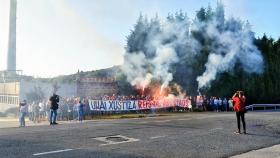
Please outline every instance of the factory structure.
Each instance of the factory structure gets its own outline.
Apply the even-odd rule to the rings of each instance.
[[[12,107],[16,105],[18,105],[19,101],[20,89],[20,76],[22,71],[17,70],[16,65],[16,31],[17,5],[17,1],[15,0],[10,0],[10,4],[9,25],[9,30],[8,45],[7,62],[7,66],[6,70],[0,72],[1,77],[0,82],[0,112],[4,112],[3,111],[8,109],[8,104]]]

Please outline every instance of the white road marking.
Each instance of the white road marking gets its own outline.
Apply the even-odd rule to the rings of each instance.
[[[103,137],[91,138],[93,139],[107,143],[105,144],[100,144],[100,146],[112,145],[126,143],[134,142],[139,141],[139,139],[131,138],[124,136],[120,135],[117,135],[113,137],[120,137],[128,140],[117,142],[109,140],[107,140],[107,137]],[[112,137],[111,135],[110,137]]]
[[[150,137],[150,139],[154,139],[166,137],[166,135],[162,135],[160,136],[156,136]]]
[[[154,121],[152,122],[161,123],[170,122],[172,120],[157,120],[159,121]]]
[[[65,150],[60,150],[50,151],[46,152],[38,153],[33,154],[33,156],[37,156],[51,154],[58,153],[70,151],[71,151],[75,149],[63,149]]]
[[[193,118],[184,118],[180,119],[174,119],[180,121],[191,120]]]

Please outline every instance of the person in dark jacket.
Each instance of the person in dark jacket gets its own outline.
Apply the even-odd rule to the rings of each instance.
[[[57,114],[57,110],[59,106],[58,104],[59,102],[59,97],[58,95],[54,93],[50,98],[49,100],[50,102],[50,125],[55,125],[57,124],[56,120]]]

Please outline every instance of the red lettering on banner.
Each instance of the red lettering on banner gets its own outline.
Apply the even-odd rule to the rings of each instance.
[[[151,107],[151,101],[146,101],[146,105],[149,110]]]
[[[145,101],[144,100],[140,100],[139,99],[138,104],[139,109],[145,109],[146,108],[145,105]]]
[[[146,109],[163,108],[179,106],[178,107],[188,108],[191,102],[189,99],[163,99],[161,100],[149,100],[151,101],[145,100],[137,100],[138,106],[136,104],[136,108],[132,110],[142,110]],[[91,110],[105,110],[103,111],[110,110],[114,110],[113,105],[112,103],[112,107],[108,105],[108,109],[107,110],[106,100],[89,100],[90,104]],[[127,108],[121,107],[126,105],[128,107],[132,106],[130,105],[121,103],[123,102],[118,102],[118,104],[117,104],[115,109],[120,110],[125,109]],[[130,103],[129,101],[125,103]]]
[[[154,108],[160,108],[159,100],[155,100],[154,103]]]

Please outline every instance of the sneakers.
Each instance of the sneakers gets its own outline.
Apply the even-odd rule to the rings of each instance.
[[[237,134],[241,134],[241,132],[240,131],[236,131],[233,133]]]
[[[50,125],[58,125],[58,123],[54,122],[52,122],[54,123],[50,122]]]
[[[241,134],[241,132],[240,131],[236,131],[233,133],[237,134]],[[247,134],[246,130],[245,132],[244,130],[243,134]]]

